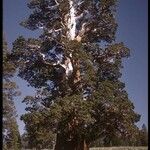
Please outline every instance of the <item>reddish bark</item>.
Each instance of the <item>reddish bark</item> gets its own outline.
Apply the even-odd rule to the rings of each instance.
[[[68,133],[64,135],[60,133],[57,134],[56,144],[55,146],[55,150],[89,150],[88,144],[86,142],[85,138],[82,137],[82,138],[78,136],[77,132],[76,130],[79,124],[79,121],[77,117],[76,118],[76,114],[69,123],[68,121]]]
[[[76,128],[79,124],[79,121],[77,117],[75,115],[74,118],[69,122],[68,123],[68,135],[64,135],[66,136],[60,134],[59,132],[57,135],[56,143],[55,148],[55,150],[89,150],[88,144],[87,144],[85,139],[84,138],[80,139],[75,133],[76,133]],[[75,60],[77,61],[72,61],[73,66],[73,70],[72,77],[70,79],[70,86],[72,87],[73,91],[76,91],[77,85],[80,81],[81,80],[80,69],[80,64],[79,60]]]
[[[57,135],[57,139],[55,147],[55,150],[89,150],[88,144],[87,144],[85,139],[80,140],[76,137],[75,137],[69,141],[62,136],[61,137],[58,133]]]

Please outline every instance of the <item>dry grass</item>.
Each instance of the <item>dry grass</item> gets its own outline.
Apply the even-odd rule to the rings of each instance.
[[[92,147],[94,148],[90,148],[90,150],[148,150],[148,147]],[[37,150],[35,149],[20,149],[23,150]],[[53,149],[41,149],[44,150],[55,150]]]
[[[96,147],[94,148],[90,148],[90,150],[148,150],[148,147]]]

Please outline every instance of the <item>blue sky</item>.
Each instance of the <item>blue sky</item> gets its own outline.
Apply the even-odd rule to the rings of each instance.
[[[117,11],[117,16],[118,28],[116,36],[116,42],[123,42],[127,47],[131,49],[131,56],[129,59],[125,59],[123,63],[125,68],[122,70],[122,76],[121,80],[125,82],[127,91],[131,100],[135,106],[135,111],[142,115],[141,120],[138,124],[139,128],[144,122],[147,126],[148,122],[148,0],[119,0]],[[40,31],[31,31],[20,26],[19,23],[24,19],[30,14],[30,10],[27,8],[26,4],[27,0],[3,0],[3,30],[5,34],[7,42],[10,49],[12,48],[12,43],[19,35],[23,35],[25,37],[37,37],[40,33]],[[19,128],[22,135],[23,131],[24,125],[19,119],[21,114],[25,113],[25,105],[21,103],[24,96],[29,95],[34,95],[34,89],[27,87],[27,83],[16,76],[14,79],[17,83],[22,93],[21,97],[17,97],[15,101],[16,107],[18,113],[18,117],[17,122],[18,120]]]

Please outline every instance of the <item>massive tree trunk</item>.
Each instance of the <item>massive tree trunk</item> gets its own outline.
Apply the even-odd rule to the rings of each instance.
[[[80,132],[79,134],[77,130],[79,123],[79,121],[77,116],[75,115],[68,123],[67,128],[68,133],[67,131],[67,133],[63,133],[63,131],[59,133],[57,133],[57,137],[56,141],[55,150],[89,150],[89,148],[84,136],[82,135],[79,136]]]
[[[56,143],[55,148],[55,150],[89,150],[88,144],[87,143],[85,139],[86,138],[80,138],[75,134],[76,132],[76,128],[79,124],[77,116],[75,115],[73,119],[72,120],[68,122],[68,131],[67,135],[63,135],[62,133],[57,133]],[[80,61],[78,60],[72,60],[73,70],[70,80],[69,79],[70,85],[71,87],[74,92],[76,92],[78,90],[81,79],[80,70]]]
[[[85,139],[83,138],[84,139],[79,139],[77,136],[72,138],[71,140],[68,140],[64,137],[59,134],[57,134],[57,138],[55,148],[55,150],[89,150],[89,147]]]
[[[72,75],[70,77],[68,82],[71,89],[72,89],[73,93],[75,93],[80,90],[81,86],[81,82],[80,84],[81,80],[81,76],[80,67],[80,61],[78,60],[70,60],[72,61],[73,69]]]

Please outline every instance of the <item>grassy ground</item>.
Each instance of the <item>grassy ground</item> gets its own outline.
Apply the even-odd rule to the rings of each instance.
[[[94,148],[90,148],[90,150],[148,150],[148,147],[92,147]],[[37,150],[35,149],[21,149],[24,150]],[[41,149],[44,150],[54,150],[52,149]]]
[[[148,150],[148,147],[96,147],[94,148],[90,148],[90,150]]]

